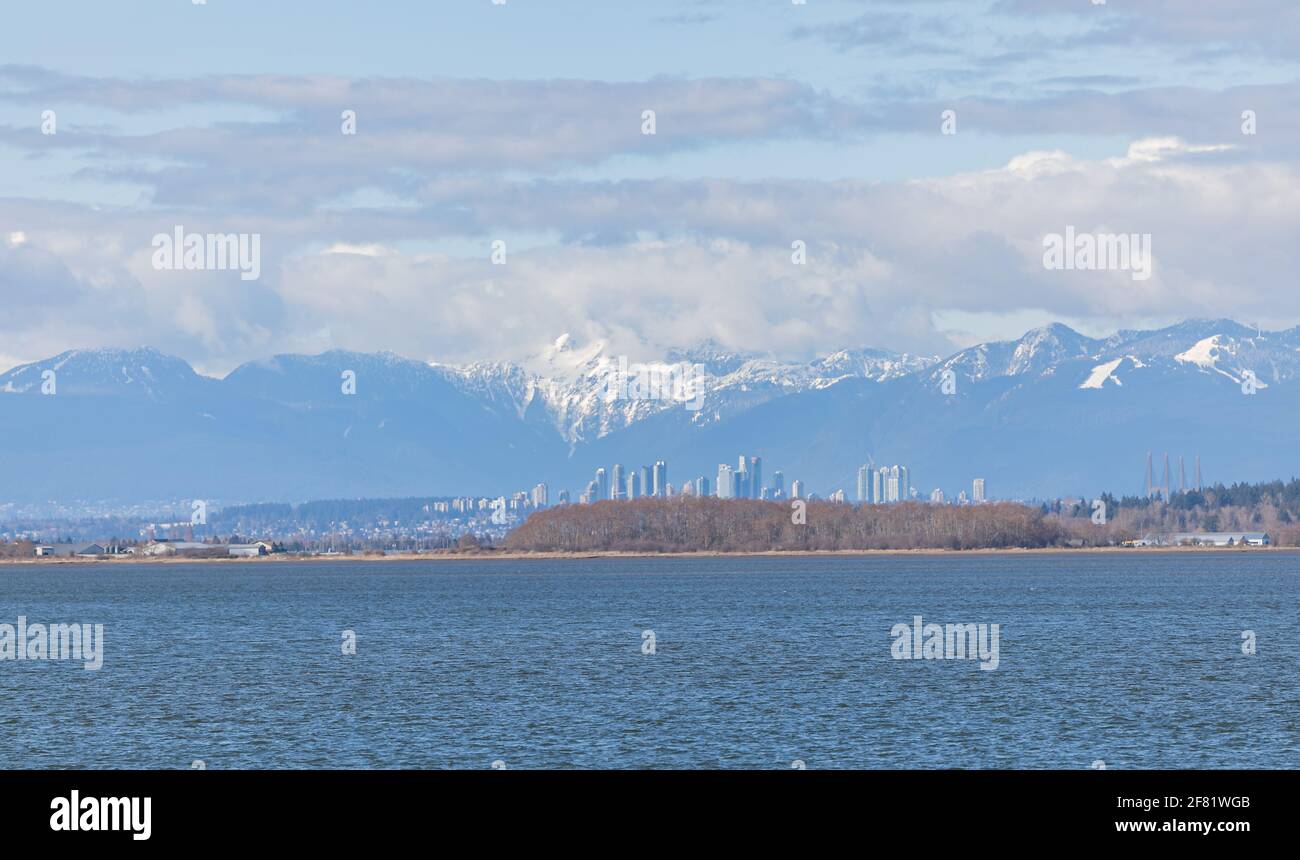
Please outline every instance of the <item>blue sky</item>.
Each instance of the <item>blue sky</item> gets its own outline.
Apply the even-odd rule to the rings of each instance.
[[[1296,85],[1300,14],[1291,0],[997,0],[874,2],[868,0],[612,2],[454,0],[374,3],[145,0],[131,5],[58,1],[7,8],[0,63],[0,291],[23,316],[0,327],[0,365],[77,347],[154,345],[215,371],[265,353],[346,347],[454,361],[525,358],[565,331],[640,358],[703,339],[800,356],[860,344],[938,353],[1056,319],[1093,333],[1196,316],[1247,316],[1278,327],[1300,323],[1300,303],[1289,290],[1299,206],[1292,192],[1300,130]],[[1044,272],[1039,239],[1069,224],[1081,230],[1152,233],[1157,276],[1138,286],[1122,274]],[[150,238],[179,224],[201,232],[258,232],[266,259],[257,283],[223,272],[158,271],[150,265]],[[790,243],[799,239],[811,249],[807,267],[790,268]],[[358,134],[341,136],[339,114],[356,110]],[[642,110],[656,110],[657,134],[640,134]],[[492,241],[507,242],[507,265],[488,260]],[[1258,134],[1242,135],[1242,111],[1258,113]],[[941,134],[940,114],[956,111],[957,134]],[[57,134],[39,134],[45,110],[57,115]]]

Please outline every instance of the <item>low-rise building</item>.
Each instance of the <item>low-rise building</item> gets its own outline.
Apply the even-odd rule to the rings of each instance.
[[[1263,532],[1196,532],[1194,533],[1175,533],[1164,535],[1149,534],[1133,544],[1137,546],[1204,546],[1217,547],[1250,546],[1262,547],[1271,545],[1271,540],[1268,534]]]
[[[102,545],[96,543],[88,544],[61,543],[41,548],[49,550],[45,554],[38,551],[37,555],[45,555],[62,558],[84,557],[93,558],[108,554],[108,550]]]
[[[156,540],[149,543],[139,550],[138,554],[149,556],[165,556],[175,554],[205,552],[213,550],[219,550],[222,546],[199,542],[189,541]]]

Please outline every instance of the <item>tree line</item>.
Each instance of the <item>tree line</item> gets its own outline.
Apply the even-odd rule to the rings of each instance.
[[[566,505],[535,513],[506,537],[506,550],[574,552],[599,551],[662,552],[714,551],[719,552],[1022,548],[1047,547],[1061,542],[1064,531],[1041,510],[1012,503],[954,506],[908,503],[857,506],[820,501],[801,503],[686,497],[604,501],[589,505]]]
[[[1044,504],[1041,510],[1062,527],[1074,542],[1086,545],[1110,545],[1152,534],[1211,532],[1266,532],[1275,546],[1300,546],[1300,480],[1255,483],[1235,483],[1231,485],[1218,484],[1198,490],[1176,491],[1166,501],[1159,492],[1154,496],[1127,496],[1120,499],[1106,493],[1095,499],[1060,500]],[[1098,501],[1104,514],[1097,523]]]

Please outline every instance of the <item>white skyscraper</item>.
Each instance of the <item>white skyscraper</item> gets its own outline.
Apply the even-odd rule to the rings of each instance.
[[[985,479],[981,478],[976,478],[973,482],[972,499],[974,503],[981,503],[985,501]]]
[[[887,467],[881,467],[875,474],[873,480],[873,493],[875,503],[895,503],[909,500],[915,496],[914,489],[911,484],[909,471],[906,466],[894,465]]]
[[[716,492],[718,498],[732,498],[732,493],[734,486],[733,473],[733,468],[727,464],[719,464],[716,482]]]
[[[896,465],[889,468],[886,474],[885,487],[885,501],[893,503],[900,501],[902,497],[900,468]]]
[[[653,470],[653,496],[662,497],[669,495],[667,476],[667,466],[665,461],[660,460],[655,463]]]

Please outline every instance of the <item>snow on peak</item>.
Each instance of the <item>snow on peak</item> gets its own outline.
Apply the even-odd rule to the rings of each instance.
[[[1106,382],[1110,381],[1122,387],[1122,381],[1114,374],[1125,359],[1121,357],[1109,362],[1094,367],[1088,379],[1079,386],[1080,389],[1102,389]]]
[[[566,334],[549,343],[542,351],[516,364],[477,363],[469,366],[433,365],[460,389],[513,407],[521,417],[535,404],[543,408],[548,421],[572,444],[604,436],[663,411],[682,407],[682,402],[670,397],[626,397],[622,391],[648,379],[683,381],[683,390],[700,392],[700,408],[692,407],[690,420],[697,425],[719,420],[721,414],[752,407],[783,394],[827,387],[849,377],[883,381],[921,370],[938,360],[874,349],[843,350],[807,363],[783,361],[760,354],[732,350],[710,339],[691,348],[670,350],[665,356],[614,355],[605,341],[583,344]]]
[[[1190,363],[1206,369],[1217,369],[1217,363],[1220,357],[1219,352],[1221,348],[1230,355],[1233,351],[1220,342],[1221,335],[1216,334],[1199,341],[1189,349],[1175,356],[1175,360],[1182,363]]]

